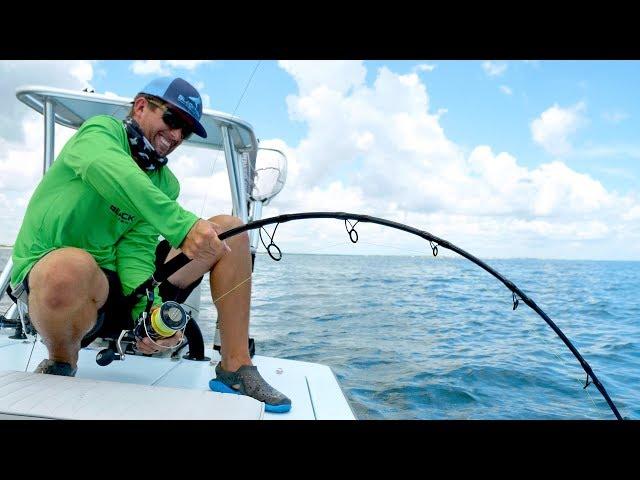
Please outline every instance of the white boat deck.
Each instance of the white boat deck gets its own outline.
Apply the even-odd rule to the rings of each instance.
[[[181,358],[177,359],[148,357],[127,355],[124,361],[115,361],[104,368],[96,364],[95,358],[100,348],[91,347],[80,350],[77,376],[66,380],[85,379],[158,387],[170,387],[171,391],[160,388],[135,389],[125,394],[146,395],[153,391],[157,396],[168,395],[173,401],[184,392],[184,409],[189,409],[189,402],[195,402],[194,392],[206,392],[206,398],[224,395],[226,403],[242,401],[240,396],[216,393],[209,390],[208,381],[215,376],[214,368],[220,358],[218,352],[211,349],[204,350],[211,361],[194,361]],[[253,359],[263,377],[273,386],[287,395],[293,401],[290,412],[282,414],[264,412],[260,418],[267,420],[340,419],[351,420],[355,417],[330,367],[312,363],[260,356],[256,355]],[[0,377],[13,378],[7,371],[32,372],[43,358],[47,358],[47,349],[39,340],[34,346],[33,341],[8,339],[11,330],[4,330],[0,336]],[[86,395],[86,388],[82,389],[79,381],[79,396]],[[35,377],[55,377],[48,375],[29,375],[31,380]],[[24,374],[15,381],[26,382]],[[0,409],[2,406],[2,392],[0,388]],[[192,418],[189,412],[184,414],[184,418]],[[103,390],[109,386],[98,384]]]

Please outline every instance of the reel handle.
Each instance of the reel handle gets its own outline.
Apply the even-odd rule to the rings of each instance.
[[[100,351],[96,356],[96,363],[101,366],[107,366],[115,360],[121,360],[121,355],[110,348],[107,348]]]

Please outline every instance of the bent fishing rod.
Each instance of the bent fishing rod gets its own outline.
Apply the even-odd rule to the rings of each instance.
[[[276,224],[272,234],[267,234],[270,240],[269,246],[262,242],[271,258],[277,261],[281,259],[281,251],[273,241],[278,224],[305,219],[331,218],[344,220],[346,229],[350,239],[355,244],[358,240],[358,235],[355,227],[359,222],[377,224],[410,233],[429,241],[433,255],[438,256],[438,246],[453,251],[474,263],[502,282],[512,292],[513,310],[517,308],[520,299],[540,316],[562,340],[579,362],[586,374],[585,390],[592,382],[601,394],[618,420],[624,420],[606,390],[589,365],[576,348],[560,329],[542,309],[512,282],[481,260],[455,245],[428,232],[400,223],[372,216],[341,212],[306,212],[304,213],[285,214],[250,222],[244,225],[230,229],[218,235],[219,240],[223,240],[246,231],[258,229],[268,225]],[[129,296],[130,301],[135,304],[141,298],[147,295],[147,291],[162,283],[170,276],[191,261],[184,253],[180,253],[169,261],[158,268],[151,277],[133,291]]]

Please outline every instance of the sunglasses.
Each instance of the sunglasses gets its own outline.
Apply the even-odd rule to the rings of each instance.
[[[181,116],[170,109],[169,107],[151,99],[147,98],[147,101],[161,109],[163,112],[162,119],[165,124],[171,129],[180,129],[182,133],[182,137],[183,141],[187,140],[191,136],[193,132],[192,128]]]

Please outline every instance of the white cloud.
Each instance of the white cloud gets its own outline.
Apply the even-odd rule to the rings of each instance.
[[[501,76],[507,69],[507,64],[505,63],[489,61],[482,62],[482,67],[485,72],[488,76]]]
[[[222,213],[229,214],[231,210],[231,198],[224,154],[220,151],[201,148],[182,146],[170,156],[168,165],[179,180],[181,188],[178,200],[183,207],[195,213],[203,218],[207,218]]]
[[[196,69],[200,66],[207,63],[213,62],[209,60],[137,60],[132,63],[129,68],[132,72],[138,75],[149,75],[168,76],[174,73],[174,70],[179,69],[192,71]]]
[[[512,95],[512,93],[513,93],[511,88],[505,85],[501,85],[500,88],[501,91],[507,95]]]
[[[429,72],[433,71],[436,67],[436,65],[434,64],[419,64],[414,67],[416,71]]]
[[[633,207],[623,214],[623,216],[624,220],[628,221],[632,221],[639,220],[640,218],[640,205],[634,205]]]
[[[202,93],[201,92],[201,96],[203,104],[203,108],[211,108],[211,100],[210,95]],[[194,89],[195,88],[200,92],[204,91],[205,86],[204,82],[200,81],[195,81],[197,82],[193,82]]]
[[[311,93],[317,88],[329,91],[334,91],[340,94],[347,92],[350,88],[359,86],[363,84],[366,76],[366,70],[362,61],[326,61],[322,60],[312,61],[287,61],[278,61],[281,67],[293,76],[297,83],[301,94],[306,95]]]
[[[427,89],[415,74],[400,75],[381,67],[371,86],[362,82],[358,62],[351,66],[343,64],[333,69],[345,75],[324,84],[311,65],[294,62],[280,63],[292,74],[300,87],[298,93],[287,98],[290,116],[308,125],[308,133],[297,146],[288,149],[287,157],[295,166],[296,174],[290,176],[284,189],[264,214],[316,210],[354,211],[407,222],[454,241],[459,240],[482,254],[492,256],[566,256],[570,258],[593,258],[592,243],[610,241],[626,246],[629,238],[640,237],[640,228],[628,224],[621,212],[628,212],[627,219],[637,215],[637,201],[608,191],[594,177],[575,171],[559,160],[532,168],[521,165],[515,156],[506,152],[494,153],[488,145],[478,145],[467,155],[446,136],[439,122],[439,115],[431,112]],[[555,151],[583,121],[584,103],[565,109],[555,106],[544,112],[531,127],[542,144]],[[329,227],[324,224],[306,228],[306,239],[325,238]],[[319,244],[306,250],[302,239],[297,243],[290,237],[289,247],[297,251],[313,251]],[[640,254],[640,248],[622,247],[626,255]],[[397,247],[406,243],[396,237],[386,242]],[[378,231],[376,239],[385,239],[384,234]],[[552,127],[560,131],[554,137]]]
[[[3,107],[0,114],[0,243],[12,244],[21,223],[24,211],[34,189],[42,174],[43,154],[43,124],[42,117],[17,99],[15,93],[18,87],[30,85],[43,85],[80,91],[91,83],[95,61],[68,61],[0,61],[0,103]],[[69,129],[56,125],[57,138],[55,150],[57,153],[72,133]]]
[[[11,142],[3,141],[0,150],[0,190],[2,197],[0,204],[3,209],[0,218],[0,243],[7,244],[12,244],[17,233],[28,202],[37,184],[42,177],[43,167],[43,144],[44,128],[41,116],[35,113],[30,113],[22,120],[17,120],[20,124],[25,138],[24,142]],[[56,141],[54,151],[54,158],[58,154],[66,142],[75,131],[56,124]]]
[[[133,62],[130,66],[130,70],[134,73],[138,75],[149,75],[153,74],[161,76],[167,76],[170,74],[170,70],[165,66],[162,61],[156,60],[139,60]]]
[[[562,108],[555,104],[546,110],[537,118],[533,120],[530,127],[531,129],[533,140],[553,155],[562,155],[568,153],[573,149],[569,141],[569,136],[574,133],[587,122],[584,114],[586,107],[585,102],[580,102],[573,106],[568,108]]]
[[[194,70],[200,66],[207,63],[213,62],[209,60],[166,60],[166,64],[173,68],[179,69]]]
[[[79,81],[84,84],[85,87],[91,87],[90,83],[93,77],[93,67],[91,62],[85,62],[80,62],[72,66],[70,71],[71,75]]]
[[[587,175],[575,172],[559,161],[543,164],[536,168],[530,169],[519,165],[514,157],[505,152],[495,155],[488,146],[478,146],[469,155],[469,163],[474,180],[472,202],[463,210],[467,213],[474,213],[480,215],[513,215],[526,218],[547,217],[566,219],[577,215],[594,214],[615,205],[614,196],[608,193],[600,183]]]
[[[95,62],[83,61],[0,61],[0,106],[0,138],[10,141],[23,141],[23,130],[16,127],[16,123],[20,124],[23,119],[33,111],[24,104],[16,99],[15,92],[18,87],[29,85],[43,85],[80,91],[88,85],[92,79],[93,66]]]
[[[534,198],[533,213],[537,216],[554,215],[560,217],[572,216],[596,213],[606,207],[615,207],[615,201],[614,196],[608,193],[600,183],[587,175],[575,172],[562,163],[558,161],[542,165],[531,173],[531,179],[537,187],[537,194]]]
[[[360,74],[354,77],[353,72],[359,70],[344,64],[340,65],[346,78],[331,77],[336,89],[325,86],[311,88],[310,84],[317,81],[315,72],[304,61],[302,66],[289,63],[282,66],[301,76],[307,67],[311,78],[300,78],[304,93],[299,96],[292,95],[287,98],[290,116],[308,122],[311,134],[296,148],[296,156],[301,159],[301,181],[308,184],[316,184],[338,169],[347,167],[357,161],[358,156],[369,151],[371,161],[376,164],[388,164],[388,160],[379,154],[391,147],[403,156],[420,154],[423,158],[415,161],[415,168],[421,168],[425,154],[437,157],[452,148],[452,144],[445,139],[434,115],[427,115],[428,97],[416,74],[396,75],[386,68],[381,68],[372,88],[362,84]],[[422,135],[425,125],[435,126],[433,134],[428,126],[426,135]],[[353,87],[350,94],[346,93],[349,86]],[[390,131],[397,132],[397,135],[389,135]],[[326,150],[330,144],[330,155]],[[379,166],[374,170],[379,173]]]
[[[516,220],[512,222],[512,227],[515,231],[527,233],[532,233],[538,236],[554,240],[569,242],[576,240],[584,240],[605,239],[610,232],[609,227],[601,221],[573,222],[557,224],[542,220]]]

